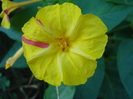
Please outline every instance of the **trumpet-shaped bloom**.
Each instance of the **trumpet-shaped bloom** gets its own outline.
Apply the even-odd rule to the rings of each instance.
[[[15,54],[6,61],[5,69],[7,69],[11,67],[12,65],[13,67],[13,65],[16,61],[23,53],[23,47],[21,47]]]
[[[0,13],[0,17],[3,18],[1,25],[3,27],[8,29],[9,27],[10,29],[10,20],[8,16],[11,12],[18,8],[23,6],[26,5],[36,2],[41,1],[39,0],[33,0],[22,2],[12,2],[8,0],[1,0],[2,2],[2,12]]]
[[[35,18],[33,17],[26,23],[22,29],[24,33],[22,37],[23,46],[24,50],[24,55],[31,70],[35,76],[37,78],[45,81],[52,85],[59,86],[62,82],[67,85],[75,85],[84,84],[87,80],[87,78],[90,78],[94,73],[97,66],[97,64],[96,59],[100,58],[104,52],[105,46],[107,42],[107,35],[104,34],[107,30],[106,26],[104,24],[101,20],[101,19],[94,15],[90,14],[82,15],[81,11],[79,7],[71,3],[65,3],[61,5],[58,4],[45,7],[38,11],[38,12]]]

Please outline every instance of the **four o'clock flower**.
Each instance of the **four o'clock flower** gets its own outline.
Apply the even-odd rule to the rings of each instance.
[[[24,55],[31,70],[35,76],[37,78],[45,81],[52,85],[59,86],[60,86],[61,82],[62,82],[67,85],[76,85],[83,84],[88,80],[86,79],[92,77],[94,73],[97,66],[97,64],[96,59],[100,58],[103,54],[107,41],[107,35],[104,33],[108,30],[104,24],[101,19],[94,15],[90,14],[82,15],[81,11],[79,7],[71,3],[65,3],[61,5],[58,4],[45,7],[38,11],[38,12],[35,18],[33,17],[26,23],[22,29],[24,33],[22,37],[22,41],[23,45]]]
[[[8,16],[11,12],[18,8],[23,6],[26,5],[36,2],[40,1],[42,0],[33,0],[22,2],[12,2],[8,0],[1,0],[2,2],[2,12],[0,13],[0,17],[3,18],[1,25],[3,27],[8,29],[9,27],[10,29],[10,20]]]

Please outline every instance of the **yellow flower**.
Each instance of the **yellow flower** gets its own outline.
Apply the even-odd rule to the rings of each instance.
[[[8,29],[9,27],[10,29],[10,20],[8,16],[11,12],[18,8],[23,6],[26,5],[36,2],[40,1],[42,0],[33,0],[22,2],[12,2],[8,0],[1,0],[2,2],[2,12],[0,14],[0,18],[3,18],[1,25],[3,27]]]
[[[45,81],[52,85],[59,86],[60,86],[61,82],[62,82],[67,85],[75,85],[84,84],[87,80],[87,78],[90,78],[94,74],[97,64],[96,59],[100,58],[102,55],[104,51],[105,46],[107,42],[107,35],[104,33],[108,30],[107,29],[103,22],[97,16],[90,14],[82,15],[81,11],[79,7],[71,3],[65,3],[61,5],[58,4],[45,7],[38,11],[38,12],[35,18],[33,17],[26,23],[22,29],[24,33],[22,37],[24,51],[24,55],[31,70],[35,76],[37,78]]]

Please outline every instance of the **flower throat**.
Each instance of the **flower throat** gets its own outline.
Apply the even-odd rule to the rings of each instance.
[[[70,46],[68,39],[64,38],[57,38],[57,39],[59,43],[58,43],[61,50],[62,51],[64,52],[69,50]]]

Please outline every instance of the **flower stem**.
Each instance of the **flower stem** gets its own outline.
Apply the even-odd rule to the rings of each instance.
[[[58,86],[56,86],[56,87],[57,99],[60,99]]]

